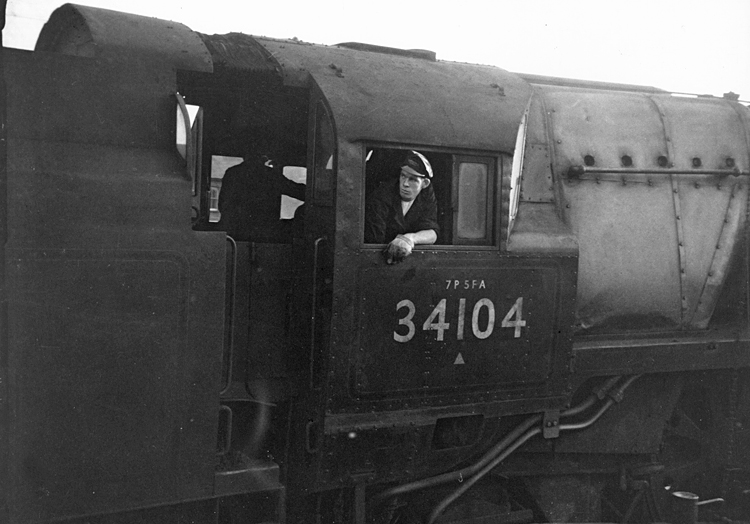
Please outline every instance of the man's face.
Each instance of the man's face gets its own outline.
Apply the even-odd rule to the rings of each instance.
[[[399,187],[400,191],[400,196],[403,201],[413,201],[418,195],[421,190],[428,186],[430,182],[429,179],[412,175],[403,170],[401,170],[400,181]]]

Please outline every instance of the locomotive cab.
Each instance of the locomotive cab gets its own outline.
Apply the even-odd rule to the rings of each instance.
[[[192,136],[198,184],[196,230],[222,230],[222,218],[216,220],[217,202],[223,198],[226,157],[240,159],[243,147],[273,135],[281,166],[303,166],[306,186],[303,223],[295,226],[293,234],[275,239],[236,238],[228,231],[225,329],[221,429],[228,457],[256,456],[269,451],[284,462],[289,490],[315,484],[322,494],[350,489],[353,477],[360,497],[374,478],[380,483],[435,473],[487,447],[482,437],[503,431],[520,406],[532,411],[557,410],[566,403],[568,367],[572,345],[570,316],[575,294],[576,240],[552,211],[559,233],[551,240],[549,230],[526,236],[525,249],[509,252],[511,179],[522,163],[514,154],[526,135],[519,133],[530,93],[529,85],[501,70],[435,62],[431,56],[352,44],[327,47],[234,34],[201,36],[214,61],[214,72],[180,72],[178,87],[186,102],[198,107]],[[435,245],[417,246],[403,265],[387,265],[383,256],[384,245],[365,242],[366,205],[379,185],[393,183],[405,154],[416,149],[433,165],[432,187],[437,199],[439,232]],[[254,441],[254,430],[267,421],[279,428],[288,409],[292,417],[288,449],[278,448],[279,438]],[[394,90],[392,77],[409,76],[410,86]],[[303,502],[289,518],[298,519],[309,510]],[[414,84],[424,96],[414,98]]]

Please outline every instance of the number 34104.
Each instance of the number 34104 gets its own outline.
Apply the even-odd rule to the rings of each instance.
[[[470,328],[474,336],[479,339],[486,339],[492,334],[495,328],[496,313],[494,304],[489,298],[483,298],[476,302],[470,315]],[[399,319],[399,326],[406,326],[406,333],[403,335],[404,328],[399,328],[392,333],[395,341],[403,343],[408,342],[413,338],[416,332],[416,327],[414,320],[416,313],[416,307],[410,299],[400,300],[396,306],[397,311],[404,309],[406,314]],[[451,323],[446,320],[446,309],[447,299],[442,299],[422,324],[422,331],[436,331],[436,339],[442,342],[445,338],[445,333],[451,329]],[[521,338],[522,328],[526,327],[526,322],[523,318],[523,297],[519,297],[501,321],[501,328],[514,328],[514,338]],[[458,308],[458,314],[455,325],[457,340],[464,340],[467,324],[466,298],[460,298]],[[487,309],[486,320],[480,327],[480,316],[483,309]]]

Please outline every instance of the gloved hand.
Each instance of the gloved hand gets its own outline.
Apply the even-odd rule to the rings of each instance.
[[[389,264],[399,263],[405,258],[410,255],[414,246],[414,242],[404,235],[399,235],[393,239],[387,247],[385,251],[386,262]]]

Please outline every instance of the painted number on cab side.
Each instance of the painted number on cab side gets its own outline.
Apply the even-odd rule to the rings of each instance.
[[[479,339],[485,339],[491,336],[495,328],[496,314],[494,303],[489,298],[483,298],[476,302],[471,313],[471,330],[474,336]],[[411,300],[405,299],[397,303],[396,308],[397,312],[403,310],[402,315],[398,322],[400,326],[405,326],[405,329],[400,327],[393,332],[394,340],[401,343],[409,342],[414,336],[417,328],[415,323],[416,307]],[[445,341],[446,333],[451,330],[451,323],[447,321],[447,299],[441,299],[421,325],[423,331],[435,331],[437,341]],[[523,297],[519,297],[501,321],[501,328],[514,328],[514,338],[521,338],[522,328],[526,326],[526,322],[523,318]],[[458,315],[455,326],[456,340],[464,340],[466,325],[466,298],[460,298],[458,306]],[[480,316],[485,308],[487,312],[486,322],[480,326]]]

